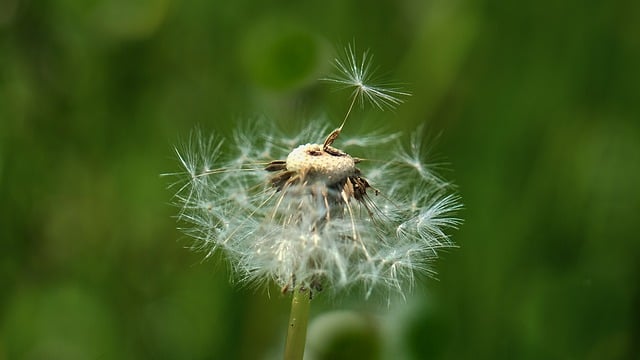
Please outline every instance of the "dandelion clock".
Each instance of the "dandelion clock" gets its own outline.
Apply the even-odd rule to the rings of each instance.
[[[292,294],[292,305],[284,359],[301,359],[303,354],[310,301],[326,291],[336,294],[352,289],[360,290],[365,300],[375,292],[403,295],[413,287],[417,273],[433,274],[432,264],[439,250],[454,246],[446,231],[459,225],[460,221],[455,214],[462,206],[451,185],[437,175],[424,163],[421,142],[417,134],[406,144],[398,144],[382,158],[372,163],[362,151],[389,145],[397,136],[348,134],[348,119],[356,104],[369,104],[381,110],[400,105],[409,94],[392,86],[371,84],[371,59],[367,52],[358,57],[353,45],[349,45],[342,56],[334,61],[335,74],[323,80],[352,89],[350,105],[340,126],[333,130],[326,125],[312,122],[292,137],[276,133],[272,126],[256,125],[236,131],[230,150],[222,139],[194,132],[184,146],[176,150],[181,166],[175,199],[181,229],[196,240],[197,247],[211,254],[219,250],[228,260],[235,278],[250,284],[277,284],[284,294]],[[357,145],[358,153],[351,153],[352,146]]]

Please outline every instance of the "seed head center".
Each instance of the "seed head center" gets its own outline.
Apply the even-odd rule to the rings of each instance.
[[[317,181],[321,181],[327,184],[332,184],[351,176],[356,173],[356,162],[351,156],[338,150],[334,153],[329,153],[323,149],[323,145],[317,144],[300,145],[296,148],[287,156],[286,163],[287,170],[296,172],[304,176],[308,176]]]

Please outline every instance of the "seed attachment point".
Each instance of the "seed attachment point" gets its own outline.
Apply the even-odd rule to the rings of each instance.
[[[297,147],[287,156],[286,163],[286,169],[297,173],[308,179],[322,182],[326,184],[333,184],[353,175],[357,172],[355,159],[346,153],[330,146],[317,144],[306,144]]]

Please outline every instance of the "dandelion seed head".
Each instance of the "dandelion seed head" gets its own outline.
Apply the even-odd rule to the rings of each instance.
[[[279,138],[275,131],[267,136],[267,142],[253,141],[254,150],[248,151],[231,146],[228,151],[219,140],[204,141],[192,137],[191,142],[178,151],[184,171],[183,183],[175,198],[183,231],[196,239],[196,247],[210,253],[220,250],[224,253],[238,281],[245,284],[276,284],[285,290],[304,285],[316,291],[323,289],[333,292],[362,287],[365,296],[370,296],[380,289],[403,296],[415,286],[417,273],[433,275],[432,263],[437,258],[438,250],[454,246],[447,232],[461,223],[454,215],[462,207],[452,188],[438,182],[438,176],[422,176],[421,172],[430,172],[429,166],[408,166],[399,147],[390,146],[389,160],[382,162],[361,161],[346,151],[318,143],[308,142],[290,148],[289,138]],[[302,131],[309,140],[326,138],[326,126],[318,126],[317,121]],[[363,135],[369,147],[389,146],[389,140],[382,137]],[[207,171],[202,165],[206,158],[216,160]],[[248,139],[264,134],[247,133],[242,136]],[[358,155],[366,155],[367,147],[358,149]],[[203,151],[214,151],[206,157],[198,155]],[[270,158],[260,158],[261,154],[268,154]],[[370,139],[380,139],[378,145]],[[417,153],[410,161],[417,161]]]
[[[414,136],[406,152],[402,146],[389,146],[402,141],[398,134],[377,133],[359,136],[343,136],[342,131],[351,108],[341,126],[333,131],[322,121],[312,121],[294,136],[281,134],[264,118],[238,130],[228,146],[219,138],[203,136],[198,130],[176,153],[183,170],[174,200],[179,209],[178,218],[185,233],[196,239],[196,247],[209,255],[215,251],[224,252],[237,281],[246,284],[276,284],[286,291],[302,286],[313,291],[328,290],[334,292],[362,287],[366,298],[378,290],[403,296],[415,285],[415,274],[435,275],[432,264],[441,249],[455,246],[447,233],[461,224],[455,213],[461,209],[460,200],[452,187],[433,172],[433,168],[425,164],[421,144]],[[353,46],[348,46],[345,59],[335,62],[339,75],[326,80],[354,88],[354,99],[368,100],[380,109],[395,106],[402,101],[399,96],[409,95],[393,88],[370,85],[370,58],[367,53],[357,59]],[[366,160],[373,154],[383,154],[384,159]]]

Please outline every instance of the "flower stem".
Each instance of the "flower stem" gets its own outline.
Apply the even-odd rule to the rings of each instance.
[[[291,308],[287,337],[285,345],[284,360],[302,360],[304,352],[310,304],[309,290],[299,287],[294,289]]]

